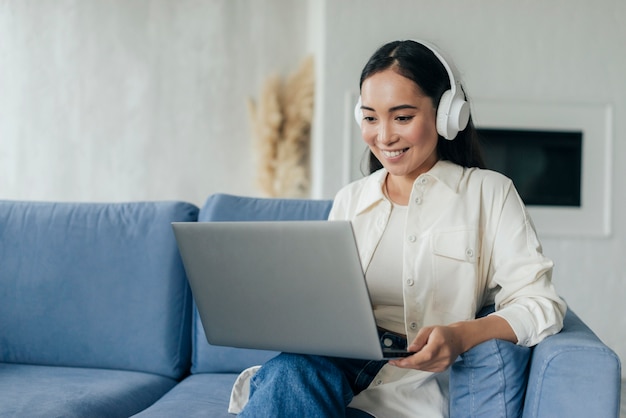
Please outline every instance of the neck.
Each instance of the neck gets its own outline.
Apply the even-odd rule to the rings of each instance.
[[[394,203],[396,204],[405,206],[408,205],[413,184],[413,180],[403,177],[397,177],[387,174],[384,185],[387,197]]]
[[[394,203],[400,205],[408,205],[414,182],[420,175],[430,170],[438,161],[436,154],[434,154],[431,162],[423,164],[420,168],[408,175],[394,175],[389,172],[387,174],[384,185],[384,189],[388,198]]]

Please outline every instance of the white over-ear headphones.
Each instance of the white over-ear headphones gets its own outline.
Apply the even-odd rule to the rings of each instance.
[[[436,117],[436,124],[437,132],[446,139],[451,140],[455,138],[459,132],[463,130],[468,124],[470,113],[469,105],[465,99],[458,74],[452,62],[444,58],[442,53],[433,45],[423,41],[413,40],[431,50],[443,65],[447,72],[449,77],[451,88],[442,94],[437,110]],[[359,98],[354,111],[356,121],[360,126],[363,118],[361,98]]]

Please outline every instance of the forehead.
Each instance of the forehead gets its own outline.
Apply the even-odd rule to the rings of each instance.
[[[421,88],[415,82],[391,69],[388,69],[372,75],[363,81],[361,88],[361,96],[364,103],[383,100],[418,100],[426,97]]]

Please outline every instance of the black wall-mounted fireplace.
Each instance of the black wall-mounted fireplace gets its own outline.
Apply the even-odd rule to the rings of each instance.
[[[496,129],[482,129],[478,129],[487,168],[500,172],[511,178],[526,205],[581,207],[582,151],[582,132]]]

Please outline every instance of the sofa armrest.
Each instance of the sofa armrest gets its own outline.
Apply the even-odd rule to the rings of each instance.
[[[619,357],[599,339],[582,321],[575,313],[569,310],[564,320],[564,328],[560,333],[547,338],[535,347],[532,357],[523,417],[549,417],[553,416],[582,417],[598,416],[607,417],[618,417],[620,405],[621,367]]]

